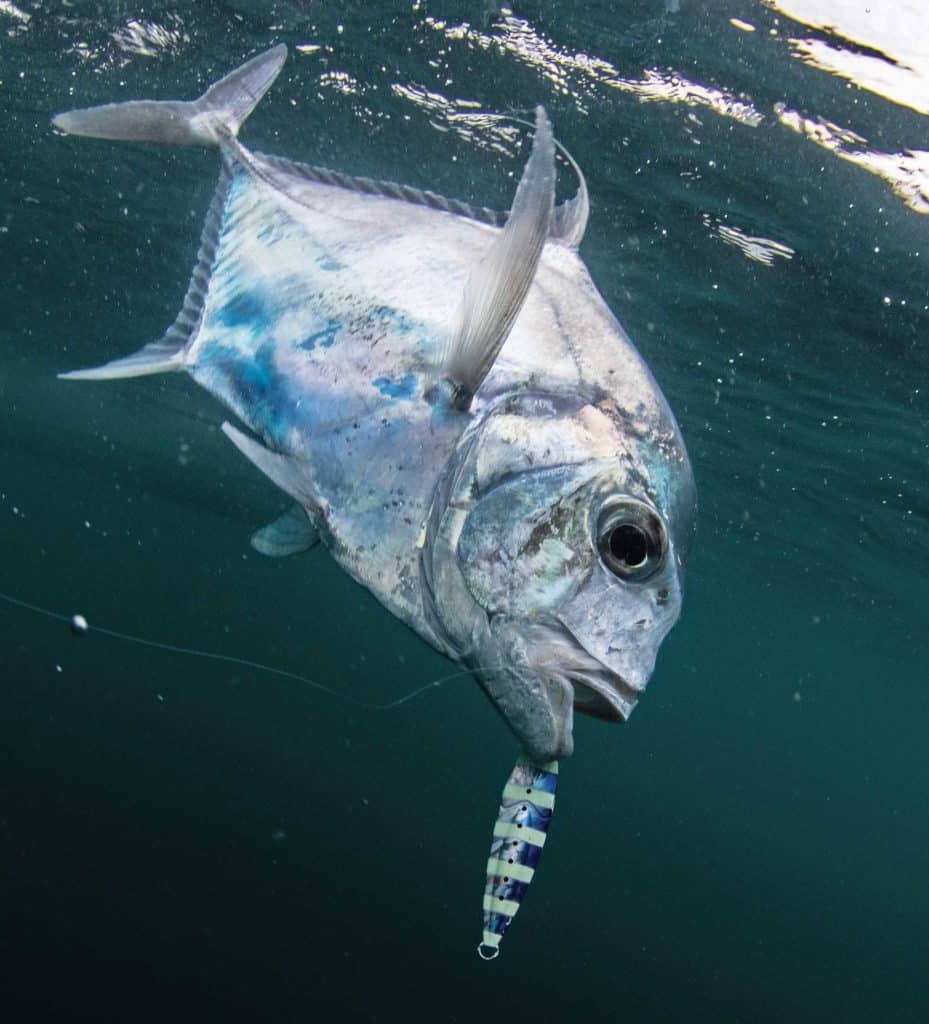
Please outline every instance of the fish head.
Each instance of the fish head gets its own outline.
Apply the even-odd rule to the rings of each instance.
[[[627,719],[652,674],[660,645],[680,615],[684,569],[693,533],[694,489],[689,461],[670,413],[652,431],[619,415],[611,403],[521,395],[487,417],[457,464],[432,552],[432,593],[447,633],[454,636],[460,653],[532,758],[543,762],[572,753],[574,710],[613,722]]]

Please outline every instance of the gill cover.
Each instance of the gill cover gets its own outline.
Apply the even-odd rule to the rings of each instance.
[[[590,434],[569,418],[578,401],[523,394],[505,397],[488,407],[461,439],[435,494],[424,538],[422,562],[424,600],[430,623],[451,654],[475,670],[475,677],[531,758],[542,762],[570,755],[573,749],[573,688],[567,680],[536,672],[523,618],[501,604],[481,604],[463,570],[458,547],[470,516],[496,482],[530,468],[533,455],[527,444],[527,430],[548,441],[550,454],[579,463],[591,458]],[[489,541],[499,533],[495,523]]]

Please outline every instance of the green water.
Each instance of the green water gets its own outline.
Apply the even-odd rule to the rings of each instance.
[[[475,1021],[493,1017],[547,1021],[925,1021],[929,898],[927,315],[929,172],[918,171],[928,123],[914,105],[802,60],[801,40],[885,64],[886,33],[850,41],[754,0],[519,3],[509,13],[491,4],[131,3],[0,1],[0,525],[0,591],[39,606],[152,639],[267,662],[368,701],[391,700],[450,670],[319,552],[277,563],[254,556],[246,539],[283,504],[218,431],[222,410],[182,377],[77,386],[53,373],[127,354],[165,330],[181,299],[215,178],[215,154],[65,139],[48,127],[57,110],[139,96],[186,98],[257,50],[287,41],[292,59],[242,134],[253,147],[505,208],[519,163],[450,113],[528,109],[540,101],[588,176],[594,209],[582,251],[601,289],[653,367],[687,436],[700,490],[699,536],[681,622],[666,642],[647,695],[625,727],[578,721],[575,757],[563,764],[557,811],[537,879],[494,964],[477,960],[484,864],[500,791],[517,749],[474,683],[458,679],[392,712],[364,711],[291,680],[111,639],[0,603],[0,1013],[4,1020]],[[763,264],[735,245],[733,231],[780,245]],[[913,13],[914,0],[871,1],[876,19]]]

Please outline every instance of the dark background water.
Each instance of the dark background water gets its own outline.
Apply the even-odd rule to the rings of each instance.
[[[484,862],[500,789],[517,750],[474,684],[461,679],[391,712],[364,711],[293,681],[92,634],[77,640],[60,621],[0,604],[0,1014],[6,1020],[440,1020],[517,1019],[791,1021],[926,1020],[929,833],[927,298],[929,184],[907,160],[928,138],[924,114],[800,60],[789,39],[816,39],[849,54],[878,51],[789,19],[761,0],[625,0],[619,3],[418,4],[57,2],[0,2],[0,524],[0,590],[18,599],[157,640],[268,662],[368,700],[395,698],[449,670],[319,552],[278,563],[262,560],[247,547],[249,531],[276,515],[283,502],[217,432],[222,410],[179,376],[89,386],[56,381],[53,372],[124,355],[163,332],[180,302],[215,176],[215,154],[65,139],[48,126],[59,109],[140,96],[186,98],[261,48],[287,41],[292,59],[242,135],[255,148],[422,186],[505,209],[519,165],[510,144],[451,114],[548,107],[559,134],[588,174],[594,211],[582,250],[600,287],[647,357],[680,419],[697,472],[701,500],[698,544],[682,621],[665,644],[648,694],[626,727],[579,721],[576,756],[563,766],[558,810],[536,884],[494,964],[477,960]],[[723,228],[778,243],[794,253],[750,260]]]

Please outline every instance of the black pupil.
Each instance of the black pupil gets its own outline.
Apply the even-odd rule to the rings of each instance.
[[[610,552],[616,560],[631,568],[636,568],[640,566],[646,561],[648,553],[648,541],[645,533],[640,527],[633,524],[622,524],[613,529],[609,537],[609,544]]]

